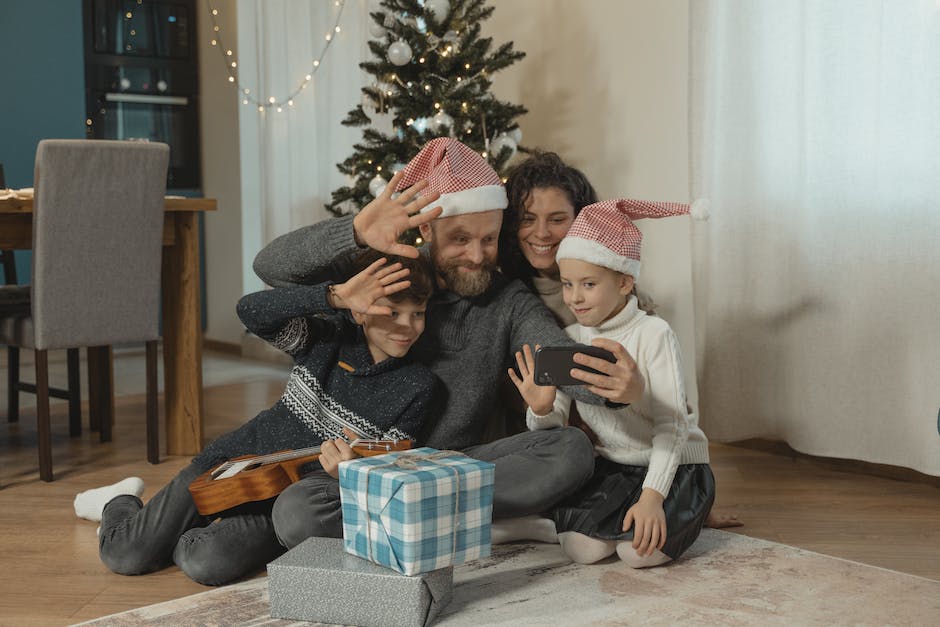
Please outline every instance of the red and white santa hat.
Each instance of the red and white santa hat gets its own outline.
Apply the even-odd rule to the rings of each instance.
[[[429,141],[404,169],[395,191],[402,191],[427,178],[429,183],[422,193],[440,192],[440,200],[425,207],[422,211],[428,211],[440,205],[444,210],[440,217],[448,217],[457,215],[503,209],[507,207],[508,201],[504,186],[495,170],[475,151],[454,138],[440,137]]]
[[[632,221],[643,218],[659,218],[693,213],[695,217],[705,219],[707,210],[704,201],[696,201],[694,209],[689,204],[625,199],[614,199],[591,204],[582,209],[559,246],[556,259],[577,259],[633,276],[635,280],[639,278],[642,234]]]

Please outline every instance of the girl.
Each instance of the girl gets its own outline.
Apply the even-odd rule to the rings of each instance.
[[[642,400],[620,409],[576,404],[581,418],[597,436],[595,473],[586,485],[552,513],[563,549],[575,562],[592,563],[615,553],[633,567],[655,566],[679,557],[696,539],[714,501],[715,483],[708,461],[708,442],[687,405],[677,338],[666,322],[639,309],[633,287],[639,274],[641,234],[631,220],[643,217],[663,217],[690,213],[688,205],[622,200],[597,203],[584,208],[560,244],[557,255],[564,301],[578,321],[566,329],[571,338],[588,345],[597,336],[619,341],[634,358],[647,384]],[[545,429],[567,424],[571,399],[553,387],[534,385],[534,355],[527,345],[516,357],[519,374],[510,369],[509,375],[528,404],[527,423],[530,429]]]

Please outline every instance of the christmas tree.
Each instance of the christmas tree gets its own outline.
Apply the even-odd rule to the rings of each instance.
[[[359,65],[375,79],[362,89],[363,102],[350,111],[342,123],[347,126],[364,127],[362,142],[354,145],[354,153],[337,167],[352,180],[351,184],[335,190],[327,210],[338,216],[357,211],[380,193],[393,174],[407,163],[428,140],[439,136],[453,136],[482,154],[500,174],[516,151],[522,135],[515,118],[526,113],[525,107],[497,100],[490,91],[492,74],[520,60],[525,54],[514,50],[511,41],[492,51],[492,39],[480,36],[482,22],[490,17],[494,9],[485,5],[485,0],[371,0],[370,49],[374,58]]]

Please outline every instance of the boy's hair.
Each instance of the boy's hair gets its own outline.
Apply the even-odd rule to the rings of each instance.
[[[536,150],[526,159],[511,169],[505,185],[509,203],[503,214],[503,221],[499,242],[499,259],[503,272],[515,278],[519,278],[531,287],[532,277],[537,275],[536,270],[529,264],[518,245],[518,231],[525,205],[534,189],[547,188],[558,188],[564,192],[573,206],[575,215],[584,207],[598,201],[596,192],[587,178],[580,170],[568,165],[554,152]]]
[[[360,272],[379,259],[386,258],[387,264],[401,263],[403,268],[410,271],[409,275],[404,279],[410,281],[410,286],[406,289],[390,295],[386,297],[394,303],[399,303],[407,300],[416,303],[426,303],[430,298],[434,290],[434,274],[430,263],[423,253],[416,259],[387,254],[370,248],[358,255],[353,261],[354,273]]]

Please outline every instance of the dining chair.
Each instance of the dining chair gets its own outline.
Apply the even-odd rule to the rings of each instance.
[[[0,250],[0,259],[4,274],[4,285],[0,285],[0,315],[11,315],[27,313],[30,307],[30,286],[18,284],[15,259],[13,250]],[[67,349],[67,388],[49,387],[49,396],[67,400],[69,404],[69,429],[71,438],[81,436],[81,407],[80,362],[79,349]],[[35,393],[35,385],[21,380],[20,375],[20,348],[16,346],[7,346],[7,419],[11,424],[19,421],[19,392]]]
[[[159,462],[157,404],[157,350],[163,220],[169,148],[166,144],[102,140],[42,140],[37,146],[34,181],[32,274],[29,312],[0,314],[0,343],[34,350],[35,358],[40,479],[53,481],[47,354],[50,349],[89,349],[89,379],[96,377],[90,357],[117,344],[144,342],[146,347],[147,395],[146,407],[147,457],[151,463]],[[110,440],[110,417],[100,425],[102,440]]]

